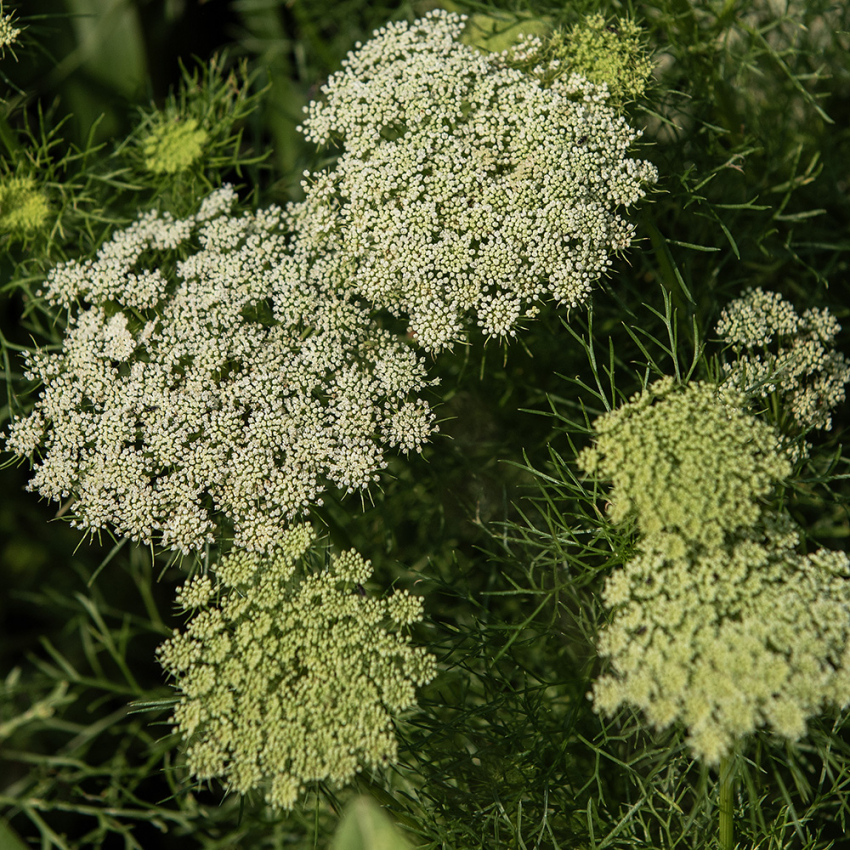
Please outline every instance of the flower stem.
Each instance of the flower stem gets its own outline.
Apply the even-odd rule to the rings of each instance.
[[[734,850],[734,824],[733,820],[734,806],[733,798],[734,782],[734,754],[730,754],[721,758],[719,772],[720,776],[719,803],[719,842],[721,850]]]

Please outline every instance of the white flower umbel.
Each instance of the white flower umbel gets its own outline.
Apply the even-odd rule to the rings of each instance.
[[[387,447],[416,451],[435,429],[433,412],[416,394],[427,385],[424,367],[414,351],[374,323],[369,313],[315,266],[307,268],[289,253],[282,211],[274,207],[252,214],[230,215],[234,194],[227,186],[207,198],[197,216],[183,221],[152,212],[113,236],[91,261],[67,263],[51,271],[43,293],[50,303],[67,307],[71,317],[61,351],[37,351],[28,356],[27,375],[43,385],[31,414],[12,422],[6,448],[20,456],[34,455],[35,474],[28,487],[55,501],[73,497],[76,527],[92,530],[112,527],[121,535],[187,552],[213,540],[222,519],[231,526],[237,546],[260,553],[274,547],[281,526],[317,503],[328,485],[352,492],[375,481]]]
[[[306,200],[289,208],[303,256],[331,264],[352,291],[396,315],[406,317],[420,345],[435,352],[463,338],[467,314],[474,313],[484,333],[493,336],[513,335],[520,318],[536,314],[538,301],[545,296],[572,307],[585,302],[593,284],[609,267],[613,253],[630,245],[633,229],[617,212],[640,199],[657,174],[650,164],[625,155],[638,134],[607,105],[607,89],[575,75],[563,79],[538,68],[518,69],[512,52],[485,55],[458,41],[464,18],[437,10],[413,24],[389,24],[353,52],[323,89],[325,100],[309,104],[303,130],[307,139],[316,143],[341,142],[344,151],[333,169],[309,176],[305,182]]]
[[[161,645],[157,655],[181,694],[171,721],[187,743],[188,768],[200,780],[219,778],[231,792],[246,793],[258,789],[274,808],[291,808],[306,785],[323,780],[337,787],[350,782],[360,770],[382,766],[396,758],[397,746],[391,719],[416,705],[415,687],[431,681],[435,672],[434,659],[421,648],[412,647],[404,628],[422,618],[421,601],[402,590],[383,600],[368,596],[361,586],[371,575],[371,566],[352,550],[332,558],[327,569],[311,569],[301,560],[314,540],[309,526],[295,526],[281,536],[278,549],[267,558],[237,550],[224,557],[216,568],[218,586],[215,601],[208,578],[193,579],[177,598],[182,608],[195,611],[186,628]]]
[[[649,723],[660,729],[676,722],[683,724],[695,756],[715,765],[743,736],[764,727],[794,742],[805,733],[807,720],[830,706],[844,707],[850,702],[850,563],[845,553],[821,550],[806,556],[796,554],[797,536],[785,519],[770,519],[765,534],[754,530],[735,535],[723,546],[706,550],[669,534],[650,535],[641,544],[637,556],[611,575],[604,590],[605,603],[613,609],[611,619],[599,637],[599,653],[610,661],[610,671],[595,682],[592,693],[595,709],[612,715],[624,703],[641,709]]]
[[[835,350],[835,339],[841,327],[827,309],[809,309],[799,316],[792,305],[777,293],[756,288],[728,305],[716,327],[717,334],[731,346],[736,358],[723,366],[727,374],[725,386],[744,391],[751,396],[764,398],[776,391],[787,406],[796,425],[804,431],[815,428],[829,430],[832,424],[831,411],[845,399],[845,386],[850,380],[850,362],[845,355]]]
[[[14,26],[15,18],[15,13],[6,13],[2,2],[0,2],[0,59],[4,56],[6,47],[11,47],[17,43],[18,37],[21,33],[21,28]]]

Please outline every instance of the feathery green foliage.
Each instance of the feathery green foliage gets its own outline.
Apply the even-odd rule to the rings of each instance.
[[[33,472],[7,455],[0,503],[0,842],[49,850],[353,849],[392,840],[415,848],[841,848],[848,844],[847,541],[850,539],[846,464],[850,135],[840,122],[850,97],[850,7],[829,0],[655,0],[626,7],[606,0],[234,0],[232,3],[4,2],[1,34],[15,32],[0,62],[0,315],[5,397],[3,438],[34,409],[64,411],[36,435],[13,436],[38,469],[51,452],[69,493],[49,504],[23,492]],[[170,686],[157,662],[156,647],[181,641],[213,612],[240,609],[228,669],[248,668],[248,656],[277,677],[254,679],[254,702],[239,687],[202,692],[210,672],[176,668]],[[274,550],[292,529],[286,484],[314,481],[298,511],[327,543],[277,572]],[[196,752],[210,756],[211,711],[231,698],[254,732],[204,772]],[[117,246],[146,223],[187,223],[174,245],[145,244],[131,266],[110,265]],[[190,503],[214,526],[180,553],[163,529]],[[228,183],[239,210],[219,211],[220,229],[195,217]],[[327,321],[354,322],[366,347],[327,343]],[[132,483],[175,495],[165,510],[135,511],[146,504]],[[301,681],[303,700],[274,701],[268,685]],[[195,269],[188,312],[171,324],[173,301]],[[26,378],[27,360],[62,365],[39,384]],[[97,369],[90,345],[72,345],[87,317],[97,338]],[[147,349],[140,338],[149,321],[169,338]],[[568,261],[581,291],[572,300],[562,295]],[[441,7],[467,16],[410,23]],[[138,302],[161,274],[161,303]],[[286,326],[285,355],[263,343]],[[77,282],[52,299],[60,268]],[[193,641],[222,653],[223,632]],[[87,536],[71,526],[97,504]],[[453,29],[436,47],[428,42],[441,20]],[[310,136],[313,115],[340,119]],[[329,318],[320,306],[332,290],[339,309]],[[353,720],[344,728],[327,706],[341,706]],[[284,721],[283,704],[314,707]],[[229,563],[246,583],[225,586]],[[98,489],[105,461],[115,486]],[[403,676],[412,652],[421,678]]]

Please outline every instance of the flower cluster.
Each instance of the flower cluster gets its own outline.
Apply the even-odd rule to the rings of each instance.
[[[608,578],[603,599],[613,614],[599,637],[599,654],[610,660],[610,671],[595,683],[592,694],[596,710],[611,713],[625,703],[641,708],[650,723],[661,729],[677,721],[685,725],[693,752],[707,763],[716,763],[742,737],[763,725],[794,741],[804,733],[806,720],[828,704],[844,706],[850,699],[850,563],[845,554],[821,550],[805,557],[795,553],[800,541],[787,516],[769,508],[770,492],[791,474],[791,464],[777,431],[741,409],[746,397],[701,382],[680,387],[670,379],[663,379],[595,422],[596,443],[578,457],[582,469],[611,484],[611,519],[616,522],[632,517],[641,536],[636,555]]]
[[[196,119],[190,118],[183,121],[164,120],[149,133],[141,143],[145,160],[145,166],[151,172],[159,174],[174,174],[185,170],[201,157],[204,145],[208,139],[208,133],[200,127]]]
[[[88,530],[111,526],[123,536],[188,552],[212,541],[222,519],[231,523],[236,545],[259,553],[273,547],[281,526],[318,502],[329,484],[351,492],[375,481],[386,446],[417,451],[436,427],[428,403],[413,396],[428,384],[423,364],[411,348],[377,326],[366,311],[317,267],[307,268],[288,252],[283,210],[273,207],[254,214],[229,214],[236,194],[228,186],[208,196],[196,216],[181,220],[150,212],[106,242],[95,259],[58,266],[50,273],[43,294],[50,303],[66,307],[72,315],[60,352],[36,351],[27,357],[27,376],[43,385],[31,414],[12,422],[6,448],[20,456],[37,455],[30,488],[55,501],[73,496],[77,526]]]
[[[402,590],[385,599],[370,598],[361,587],[371,574],[371,566],[352,550],[331,558],[328,568],[308,569],[304,557],[314,540],[310,526],[292,526],[279,539],[279,547],[267,557],[236,550],[222,559],[216,569],[216,587],[208,577],[193,577],[178,597],[180,605],[194,614],[183,632],[177,632],[157,650],[159,658],[182,692],[171,722],[187,740],[188,769],[201,781],[216,777],[237,794],[259,789],[272,807],[290,808],[307,783],[323,780],[340,787],[364,768],[378,767],[397,757],[391,718],[415,705],[415,687],[433,679],[435,662],[422,648],[412,648],[403,628],[421,619],[421,601]]]
[[[466,314],[474,313],[483,332],[492,336],[513,335],[521,317],[535,315],[541,297],[574,307],[586,300],[593,284],[609,267],[612,253],[630,245],[633,229],[616,210],[635,203],[657,176],[653,165],[625,155],[638,134],[607,103],[607,90],[576,75],[543,80],[537,68],[527,72],[517,67],[515,51],[484,55],[458,40],[465,24],[457,15],[436,10],[414,24],[389,24],[356,49],[322,89],[326,99],[309,105],[302,129],[307,139],[318,144],[340,141],[344,149],[333,169],[308,176],[305,201],[289,208],[301,251],[317,263],[334,264],[349,288],[378,307],[407,318],[420,346],[435,352],[463,337]]]
[[[557,60],[559,74],[576,73],[598,85],[605,85],[612,98],[617,102],[643,96],[652,72],[652,64],[642,43],[640,28],[630,19],[618,19],[609,24],[600,13],[588,16],[566,33],[556,31],[546,40],[536,37],[527,41],[534,43],[535,53]]]
[[[50,208],[47,198],[37,187],[33,177],[15,176],[6,176],[0,182],[0,232],[9,234],[14,237],[26,238],[35,234],[43,228],[50,216]]]
[[[827,309],[808,309],[800,316],[791,304],[777,293],[755,288],[739,299],[732,301],[722,313],[715,332],[733,349],[736,359],[723,365],[727,375],[725,385],[745,392],[750,396],[763,398],[777,392],[787,406],[796,425],[803,430],[831,428],[831,410],[845,399],[845,384],[850,382],[850,359],[834,349],[836,336],[842,328]]]
[[[2,3],[0,3],[0,58],[5,54],[5,48],[10,47],[16,43],[19,35],[21,34],[21,29],[14,26],[15,13],[4,13]]]
[[[768,518],[766,532],[738,533],[724,546],[698,551],[674,535],[652,535],[642,541],[638,554],[612,575],[605,588],[604,599],[614,614],[599,639],[599,653],[610,660],[611,671],[596,681],[592,694],[596,710],[612,713],[624,702],[641,709],[651,724],[661,729],[678,720],[687,728],[690,747],[705,763],[716,764],[742,737],[764,726],[793,741],[805,734],[806,721],[829,705],[846,706],[850,700],[850,563],[845,553],[821,550],[807,556],[796,555],[797,536],[787,520]]]
[[[715,384],[693,383],[680,389],[669,376],[652,384],[621,407],[595,420],[596,443],[579,455],[578,462],[585,472],[612,483],[610,517],[615,523],[633,516],[642,535],[672,531],[692,543],[711,547],[723,544],[725,535],[758,522],[762,512],[761,501],[792,471],[791,463],[782,449],[780,437],[771,427],[740,409],[744,396],[728,394],[721,401]]]

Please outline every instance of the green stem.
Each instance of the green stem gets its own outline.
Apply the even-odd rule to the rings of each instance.
[[[719,771],[720,775],[719,804],[719,841],[721,850],[734,850],[734,824],[733,820],[734,808],[733,794],[734,788],[734,753],[721,758]]]

